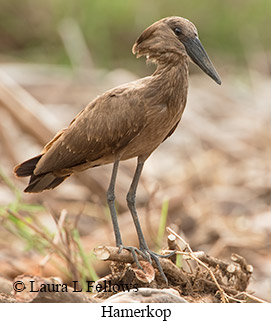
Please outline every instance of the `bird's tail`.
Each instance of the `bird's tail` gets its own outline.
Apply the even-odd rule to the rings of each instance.
[[[15,165],[14,172],[18,177],[25,177],[33,175],[34,170],[36,166],[36,165],[42,156],[43,155],[39,155],[37,156],[32,158],[16,166]]]
[[[44,190],[52,189],[54,188],[63,182],[70,175],[67,175],[63,177],[58,177],[54,175],[54,174],[50,172],[38,175],[35,175],[34,172],[36,165],[42,156],[43,155],[39,155],[26,161],[18,165],[14,168],[14,173],[19,177],[25,177],[30,176],[30,180],[28,185],[25,189],[24,192],[35,193],[41,192]]]

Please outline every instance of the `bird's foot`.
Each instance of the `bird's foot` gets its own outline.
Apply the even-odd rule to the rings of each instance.
[[[144,270],[143,269],[139,262],[138,258],[137,253],[148,260],[149,260],[146,254],[142,251],[136,247],[131,246],[127,246],[119,245],[119,249],[118,253],[122,253],[120,252],[124,249],[127,250],[131,252],[134,260],[135,261],[138,268],[142,270]]]
[[[127,246],[120,245],[119,248],[119,252],[120,254],[123,249],[125,249],[131,252],[138,268],[142,270],[144,270],[143,269],[139,262],[137,254],[141,255],[144,258],[150,263],[152,263],[152,259],[153,259],[160,273],[167,285],[168,285],[168,281],[166,276],[165,275],[159,260],[159,258],[168,258],[175,254],[175,251],[167,255],[161,255],[156,253],[152,251],[146,246],[141,246],[140,249],[131,246],[125,247]]]
[[[162,268],[161,264],[159,260],[159,258],[168,258],[175,254],[175,251],[167,255],[161,255],[152,251],[146,246],[142,246],[140,249],[147,257],[149,262],[152,263],[152,258],[156,264],[157,267],[162,277],[168,286],[168,280]]]

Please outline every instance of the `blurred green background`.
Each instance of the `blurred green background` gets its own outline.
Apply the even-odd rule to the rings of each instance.
[[[118,67],[128,68],[135,71],[140,65],[134,59],[130,49],[137,36],[151,23],[165,16],[176,15],[185,17],[195,23],[199,31],[201,40],[216,64],[222,62],[229,62],[243,65],[247,52],[260,51],[270,51],[271,45],[270,25],[271,19],[271,0],[229,0],[225,1],[213,0],[135,0],[79,0],[75,1],[67,0],[0,0],[0,43],[1,61],[8,59],[44,63],[70,64],[69,58],[60,37],[59,27],[63,18],[72,17],[79,25],[96,66],[112,69]]]

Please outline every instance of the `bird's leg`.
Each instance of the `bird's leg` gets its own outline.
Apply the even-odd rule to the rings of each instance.
[[[142,231],[137,213],[135,204],[136,196],[136,191],[141,173],[144,165],[144,161],[140,160],[140,158],[138,158],[138,163],[129,191],[126,198],[129,209],[132,215],[133,220],[135,225],[139,241],[140,250],[144,253],[146,258],[151,262],[151,258],[154,260],[157,266],[159,271],[166,282],[167,284],[167,279],[164,273],[159,260],[158,257],[169,257],[170,255],[165,256],[159,255],[151,251],[147,245]],[[137,263],[138,263],[137,259],[135,259]]]
[[[139,180],[144,164],[145,163],[138,160],[137,168],[136,169],[130,188],[126,197],[127,202],[130,212],[131,212],[138,236],[140,249],[146,251],[144,250],[148,249],[139,221],[139,219],[137,213],[135,204],[136,200],[136,192]]]
[[[109,187],[107,191],[107,200],[113,225],[114,233],[115,234],[116,246],[119,247],[119,251],[120,253],[123,248],[128,250],[132,253],[133,257],[135,260],[138,267],[142,269],[137,257],[136,252],[140,254],[144,257],[145,255],[142,251],[135,247],[124,247],[122,241],[119,227],[117,217],[115,205],[115,185],[118,168],[119,164],[119,160],[116,160],[113,166],[113,168],[110,182]]]
[[[117,247],[121,248],[122,244],[122,241],[119,227],[117,217],[115,205],[115,185],[118,168],[119,162],[119,160],[116,160],[113,166],[113,168],[110,182],[109,187],[107,191],[107,202],[109,207],[110,213],[112,220],[115,237]]]

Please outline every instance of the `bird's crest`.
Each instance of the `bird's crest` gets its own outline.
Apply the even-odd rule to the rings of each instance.
[[[139,57],[147,54],[147,50],[149,46],[150,45],[145,42],[148,40],[149,40],[156,29],[156,24],[153,24],[145,30],[142,33],[137,39],[134,45],[133,44],[132,53]]]

